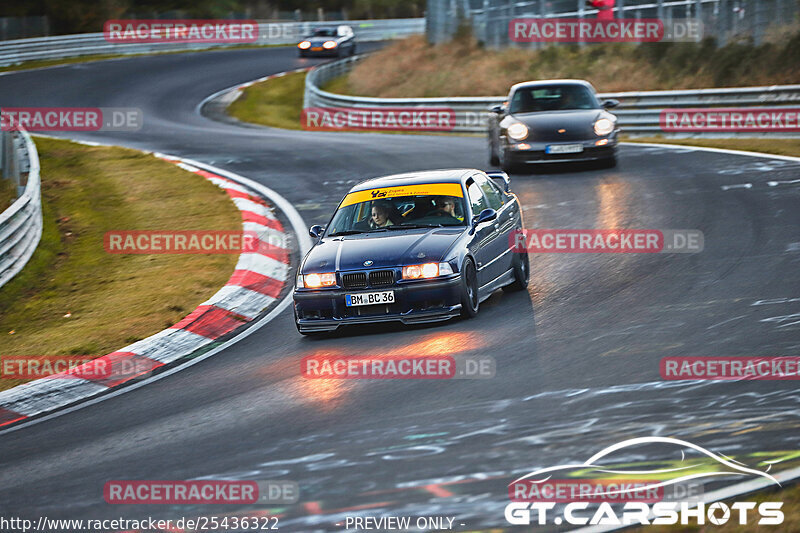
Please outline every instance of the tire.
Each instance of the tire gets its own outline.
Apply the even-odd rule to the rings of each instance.
[[[528,252],[520,253],[511,252],[515,255],[513,262],[513,267],[514,281],[510,284],[503,287],[504,292],[514,292],[527,289],[529,281],[530,273],[529,257],[527,253]]]
[[[499,165],[502,170],[508,174],[517,173],[521,167],[517,164],[509,161],[508,154],[506,150],[500,147],[499,152]]]
[[[499,166],[499,159],[496,152],[492,136],[490,135],[488,138],[489,163],[492,166]]]
[[[474,263],[471,258],[466,258],[462,266],[461,273],[462,271],[461,301],[462,309],[461,313],[464,318],[473,318],[478,314],[479,304],[477,278],[477,272]]]

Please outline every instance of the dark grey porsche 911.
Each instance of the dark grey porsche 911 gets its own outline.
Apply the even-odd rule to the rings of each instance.
[[[507,101],[490,109],[488,139],[490,163],[501,167],[506,172],[516,171],[524,164],[535,163],[581,161],[597,161],[610,167],[615,165],[618,130],[616,117],[606,110],[618,106],[617,100],[606,100],[601,104],[592,85],[582,80],[548,80],[522,83],[512,86]]]

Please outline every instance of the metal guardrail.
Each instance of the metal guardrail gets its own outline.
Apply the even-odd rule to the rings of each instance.
[[[614,17],[631,19],[656,18],[665,21],[690,18],[702,23],[705,37],[713,36],[721,46],[730,41],[747,37],[759,45],[772,27],[792,23],[797,17],[800,7],[796,1],[788,0],[616,0],[613,10]],[[456,32],[459,25],[468,21],[476,38],[492,47],[510,46],[536,48],[544,44],[538,43],[515,43],[510,40],[508,32],[509,22],[515,18],[595,18],[599,10],[587,6],[585,0],[429,0],[427,14],[427,36],[431,43],[447,42]]]
[[[8,179],[14,179],[21,194],[13,204],[0,214],[0,288],[9,281],[25,266],[37,247],[41,237],[43,224],[41,199],[40,172],[38,153],[30,135],[26,132],[0,131],[0,150],[2,154],[3,175]]]
[[[109,54],[135,54],[187,50],[198,50],[222,47],[242,46],[237,44],[215,43],[112,43],[106,40],[103,33],[82,34],[4,41],[0,42],[0,66],[6,66],[20,63],[24,61],[58,59],[88,55]],[[359,20],[345,21],[305,22],[280,22],[259,24],[259,40],[251,45],[278,44],[293,44],[303,36],[308,35],[315,26],[345,24],[353,28],[357,41],[371,41],[386,40],[424,33],[425,29],[425,18],[410,19]]]
[[[756,109],[765,106],[772,108],[789,105],[800,107],[800,85],[784,85],[782,86],[656,91],[599,93],[601,99],[618,99],[621,105],[612,111],[618,118],[622,131],[636,135],[657,134],[688,137],[689,133],[667,134],[662,131],[659,120],[661,111],[666,108],[752,107]],[[485,133],[489,107],[502,103],[506,96],[478,97],[401,98],[379,98],[343,95],[327,92],[320,88],[333,79],[348,73],[356,62],[365,56],[357,56],[322,65],[311,70],[306,78],[303,107],[370,108],[383,107],[436,108],[447,107],[455,111],[455,132],[466,133]],[[766,134],[742,133],[737,136],[800,137],[800,133],[781,133]],[[734,137],[738,135],[733,133],[691,133],[692,136]]]

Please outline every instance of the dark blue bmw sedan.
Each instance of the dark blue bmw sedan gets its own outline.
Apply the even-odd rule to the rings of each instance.
[[[485,173],[474,168],[417,172],[370,179],[353,187],[341,202],[327,226],[312,226],[309,233],[317,241],[301,262],[293,295],[297,330],[304,334],[332,331],[343,325],[391,321],[400,321],[407,324],[447,320],[458,315],[474,317],[481,303],[497,289],[522,290],[528,285],[529,266],[527,253],[514,253],[509,243],[510,234],[522,229],[522,214],[518,199],[510,190],[506,173]]]

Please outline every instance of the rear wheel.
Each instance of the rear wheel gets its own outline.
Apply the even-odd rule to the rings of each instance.
[[[474,317],[478,314],[479,304],[478,294],[477,273],[475,266],[471,258],[466,258],[462,268],[462,274],[461,278],[462,282],[461,294],[462,316],[466,318],[470,318]]]
[[[520,253],[514,253],[515,257],[513,261],[513,269],[514,281],[510,284],[502,288],[506,292],[513,292],[523,290],[527,288],[529,281],[530,272],[529,261],[529,257],[527,251]]]

